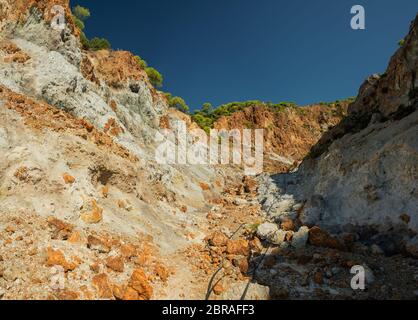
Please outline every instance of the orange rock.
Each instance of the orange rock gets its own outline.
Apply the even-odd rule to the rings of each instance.
[[[70,271],[72,271],[78,266],[74,263],[68,263],[62,251],[58,250],[55,250],[50,247],[48,247],[47,252],[47,258],[46,265],[51,267],[56,266],[61,266],[64,268],[65,272]]]
[[[295,231],[295,226],[294,222],[290,219],[285,219],[281,224],[281,229],[283,229],[285,231]]]
[[[150,285],[146,276],[143,270],[141,269],[135,269],[130,279],[129,286],[130,287],[135,290],[138,294],[140,299],[145,300],[150,300],[153,294],[153,289]]]
[[[241,255],[245,256],[249,255],[250,251],[250,249],[248,241],[243,239],[238,239],[240,240],[228,240],[227,244],[227,248],[226,252],[229,254],[236,255]]]
[[[203,191],[209,191],[211,189],[209,185],[205,183],[202,182],[198,184],[200,185],[200,186]]]
[[[228,241],[229,240],[227,236],[221,232],[217,231],[216,231],[209,237],[208,241],[210,245],[218,247],[221,247],[226,245]]]
[[[112,286],[113,296],[118,300],[124,300],[124,298],[126,290],[127,289],[122,286],[114,285]]]
[[[80,233],[81,232],[75,231],[70,235],[69,239],[68,237],[68,242],[72,244],[81,244],[83,241],[83,239]]]
[[[222,285],[221,283],[217,283],[213,288],[213,291],[215,295],[221,295],[225,290],[225,289]]]
[[[73,184],[75,182],[75,178],[67,173],[64,173],[63,178],[66,184]]]
[[[108,276],[105,274],[101,274],[93,277],[92,282],[93,286],[96,288],[99,298],[104,299],[109,299],[113,298],[113,293],[112,288],[109,283]]]
[[[92,211],[82,213],[81,215],[81,219],[86,223],[91,224],[96,224],[102,221],[103,217],[103,209],[98,206],[96,201],[94,199],[92,202]]]
[[[106,266],[112,270],[116,272],[118,272],[122,273],[124,270],[124,263],[122,255],[117,257],[109,257],[106,261]]]
[[[122,299],[122,300],[129,301],[135,301],[140,300],[140,297],[137,291],[131,287],[128,286],[124,292]]]
[[[145,267],[149,260],[149,256],[145,254],[139,254],[133,261],[136,265],[141,267]]]
[[[309,243],[314,246],[320,247],[324,247],[336,249],[340,249],[342,248],[342,244],[336,239],[330,236],[327,232],[322,230],[318,227],[313,227],[309,232]]]
[[[109,244],[103,240],[91,235],[89,235],[87,241],[87,246],[89,249],[98,251],[102,253],[106,253],[110,252],[111,248]]]
[[[62,221],[54,217],[49,217],[47,221],[49,226],[53,229],[52,239],[55,239],[64,240],[68,239],[74,227],[70,224]]]
[[[121,255],[126,259],[130,259],[134,257],[137,253],[137,250],[135,246],[131,244],[123,244],[120,249]]]

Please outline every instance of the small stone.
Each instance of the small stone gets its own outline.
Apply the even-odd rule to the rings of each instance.
[[[123,258],[122,256],[119,256],[115,257],[109,257],[106,261],[106,266],[112,270],[116,272],[118,272],[122,273],[124,270],[124,263]]]
[[[100,239],[94,236],[90,235],[87,240],[87,247],[92,250],[95,250],[101,253],[109,253],[110,251],[111,250],[109,245]]]
[[[220,247],[225,246],[227,243],[229,239],[228,238],[226,235],[220,232],[214,232],[210,237],[208,240],[208,241],[211,246]]]
[[[229,254],[236,255],[240,255],[245,256],[249,255],[250,251],[249,243],[248,241],[243,239],[238,239],[240,240],[228,240],[227,244],[227,248],[226,252]]]
[[[98,206],[96,202],[97,201],[92,201],[92,209],[91,211],[87,211],[81,214],[81,218],[83,222],[90,224],[96,224],[102,221],[103,217],[103,209]]]
[[[309,243],[314,246],[321,247],[323,247],[335,249],[341,249],[342,247],[341,243],[336,239],[331,236],[325,231],[322,230],[318,227],[313,227],[313,228],[309,230]]]
[[[277,225],[273,223],[264,223],[260,225],[257,230],[257,235],[262,239],[267,240],[279,230]]]
[[[130,244],[123,244],[121,247],[120,251],[122,256],[126,259],[130,259],[136,256],[137,252],[136,248],[134,245]]]
[[[225,290],[225,288],[220,284],[222,283],[218,283],[213,287],[213,291],[215,295],[221,295]]]
[[[46,265],[50,267],[59,266],[63,267],[65,271],[65,272],[74,270],[77,266],[75,263],[68,263],[62,251],[59,250],[55,250],[50,247],[47,250],[47,258]]]
[[[66,172],[63,176],[64,182],[67,184],[71,184],[75,183],[75,178],[67,173]]]
[[[292,242],[291,244],[293,248],[300,249],[305,247],[308,241],[309,237],[309,228],[305,226],[304,226],[300,228],[299,231],[293,234]]]

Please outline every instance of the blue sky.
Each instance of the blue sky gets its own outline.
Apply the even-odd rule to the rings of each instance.
[[[344,0],[295,0],[291,1],[273,0],[126,0],[114,1],[72,0],[72,4],[79,4],[90,8],[92,16],[86,23],[86,34],[90,37],[98,36],[108,38],[114,49],[129,50],[139,55],[164,75],[164,90],[183,97],[193,110],[207,101],[215,105],[233,101],[258,100],[277,102],[284,101],[293,101],[301,105],[322,101],[331,101],[356,95],[359,87],[369,74],[384,72],[391,56],[398,47],[398,41],[408,33],[410,23],[418,12],[418,0],[358,0],[354,1]],[[350,27],[351,7],[357,4],[364,5],[366,12],[366,30],[353,31]]]

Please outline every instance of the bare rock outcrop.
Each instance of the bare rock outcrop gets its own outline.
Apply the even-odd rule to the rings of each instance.
[[[362,240],[379,245],[386,253],[393,254],[407,251],[411,254],[417,251],[413,249],[418,229],[418,83],[416,76],[418,69],[418,16],[413,23],[404,44],[392,58],[385,74],[369,78],[361,88],[356,100],[349,108],[348,115],[341,123],[324,135],[296,173],[275,176],[271,185],[267,182],[261,189],[266,192],[261,200],[268,203],[274,203],[274,208],[297,216],[303,224],[310,226],[318,226],[334,233],[356,232]],[[283,208],[279,208],[286,198],[289,204]],[[299,203],[297,209],[291,207]]]

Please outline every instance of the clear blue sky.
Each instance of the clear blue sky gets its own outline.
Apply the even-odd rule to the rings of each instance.
[[[291,1],[271,0],[124,0],[114,1],[72,0],[72,4],[79,4],[90,8],[92,16],[86,23],[86,34],[90,37],[98,36],[108,38],[114,49],[129,50],[139,55],[164,75],[164,90],[183,97],[193,110],[207,101],[215,105],[233,101],[258,100],[277,102],[282,101],[293,101],[301,105],[322,101],[330,101],[356,95],[359,87],[368,75],[384,71],[391,56],[398,47],[398,41],[408,33],[410,23],[418,12],[418,0],[400,0],[396,1],[382,0],[295,0]],[[350,28],[350,8],[358,3],[366,8],[366,31],[355,31]]]

